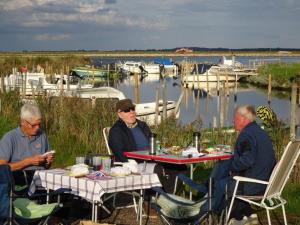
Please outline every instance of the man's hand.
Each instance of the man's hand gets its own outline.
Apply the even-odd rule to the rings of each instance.
[[[28,157],[27,159],[29,163],[28,167],[29,166],[32,165],[36,166],[40,165],[45,162],[46,158],[45,156],[41,155],[33,155],[35,156]]]
[[[55,157],[54,158],[54,153],[49,153],[48,155],[47,153],[45,160],[46,160],[46,164],[49,165],[53,162]]]

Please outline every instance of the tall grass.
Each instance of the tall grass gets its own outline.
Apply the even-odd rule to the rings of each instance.
[[[298,62],[286,63],[288,62],[281,62],[279,63],[266,64],[261,66],[260,66],[258,70],[259,76],[252,76],[249,80],[253,82],[258,83],[261,85],[267,85],[268,83],[268,77],[270,73],[272,76],[272,83],[273,87],[279,88],[281,89],[286,88],[290,88],[291,84],[291,82],[295,77],[300,76],[300,63]]]

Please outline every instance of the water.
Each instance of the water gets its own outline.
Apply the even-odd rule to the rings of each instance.
[[[208,94],[204,91],[194,90],[182,87],[180,79],[175,79],[171,76],[166,78],[166,91],[167,99],[177,101],[182,92],[184,96],[180,106],[180,114],[179,121],[184,124],[192,123],[194,120],[201,121],[203,127],[212,127],[215,123],[219,125],[222,116],[220,117],[221,108],[223,108],[223,126],[232,126],[233,116],[233,110],[235,105],[250,104],[256,106],[255,107],[268,104],[267,93],[267,89],[261,89],[251,86],[239,85],[237,94],[236,103],[232,87],[229,97],[218,96],[215,89]],[[159,78],[159,75],[149,75],[143,79],[139,78],[139,102],[142,103],[155,101],[155,92],[158,87],[160,90],[160,97],[162,97],[162,82]],[[279,119],[289,124],[290,106],[289,93],[285,93],[272,91],[271,102],[270,106],[274,111]],[[134,99],[134,77],[131,76],[124,79],[123,81],[116,84],[116,88],[122,91],[129,98]],[[221,57],[193,57],[192,61],[203,61],[216,62],[216,64]],[[276,58],[285,62],[300,61],[300,57],[280,57]],[[247,64],[249,61],[258,57],[236,57],[237,61]],[[122,58],[122,60],[150,61],[154,58],[143,58],[133,57],[131,58]],[[111,62],[112,58],[95,58],[93,62]],[[184,57],[176,57],[176,60],[184,60]],[[263,59],[274,59],[274,57],[266,57]]]

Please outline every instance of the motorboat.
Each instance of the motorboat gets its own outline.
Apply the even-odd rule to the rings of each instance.
[[[68,92],[67,96],[72,97],[77,97],[87,99],[91,99],[94,105],[95,103],[96,105],[97,99],[104,99],[121,100],[126,98],[124,93],[112,87],[99,87],[97,88],[92,88],[78,89]],[[136,103],[136,110],[137,118],[143,121],[147,122],[148,125],[155,125],[156,109],[156,102],[149,102],[145,103]],[[175,119],[179,117],[180,112],[178,107],[176,108],[178,102],[174,101],[167,101],[166,104],[167,113],[167,117],[175,116]],[[158,103],[158,112],[157,121],[158,125],[161,122],[163,113],[163,102],[161,99]]]
[[[140,62],[130,61],[126,61],[123,63],[118,63],[117,66],[119,70],[121,73],[132,74],[137,74],[142,72],[143,70],[142,63]]]

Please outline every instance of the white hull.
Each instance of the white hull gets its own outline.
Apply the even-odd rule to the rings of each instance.
[[[18,89],[21,91],[25,86],[26,84],[25,95],[33,95],[33,94],[37,95],[37,94],[45,92],[51,95],[57,95],[61,93],[62,91],[65,92],[68,88],[66,84],[62,85],[60,81],[59,81],[55,84],[49,83],[46,81],[46,77],[44,73],[29,73],[25,76],[17,74],[18,75],[12,74],[8,77],[5,78],[5,83],[7,90],[11,90]],[[82,89],[87,88],[92,88],[92,85],[87,84],[83,85],[75,84],[70,84],[69,87],[70,90]],[[57,75],[55,75],[59,77],[61,76]]]
[[[148,103],[144,103],[136,104],[136,108],[137,118],[141,120],[146,122],[149,125],[155,125],[155,113],[156,103],[154,102],[150,102]],[[175,112],[176,102],[174,101],[167,101],[167,117],[169,117],[174,116]],[[158,124],[161,123],[163,112],[163,104],[161,100],[159,103],[159,113],[157,118],[157,122]],[[179,110],[175,116],[177,118],[178,118],[180,113]]]
[[[185,76],[183,76],[183,82],[189,82],[187,83],[193,82],[191,83],[203,82],[222,82],[228,80],[228,81],[232,81],[239,80],[240,78],[239,76],[227,75],[219,75],[209,74],[208,72],[208,75],[204,74],[198,74],[200,75],[192,74]]]
[[[143,67],[145,71],[149,74],[159,74],[160,72],[160,66],[157,64],[144,64]]]
[[[123,63],[122,62],[119,66],[119,69],[123,72],[132,74],[137,73],[141,73],[141,66],[142,66],[141,62],[127,61]]]

